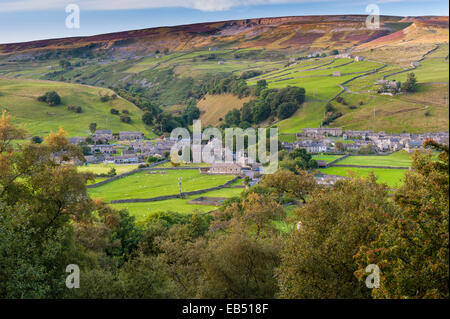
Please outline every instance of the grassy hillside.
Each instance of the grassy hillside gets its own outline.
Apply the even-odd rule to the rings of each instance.
[[[44,81],[7,79],[1,78],[0,83],[0,108],[5,109],[13,116],[15,122],[24,126],[30,134],[43,136],[52,131],[56,131],[61,127],[71,136],[85,136],[89,134],[89,123],[97,122],[97,129],[112,129],[113,132],[138,130],[143,132],[148,136],[152,136],[150,128],[141,121],[142,111],[133,104],[120,98],[106,102],[100,102],[100,95],[113,94],[111,90],[67,83]],[[52,107],[42,102],[37,101],[37,97],[48,91],[55,91],[61,96],[62,104]],[[121,122],[118,115],[110,114],[110,108],[129,111],[132,122],[129,124]],[[67,109],[69,105],[82,106],[82,113],[75,113]]]
[[[207,94],[203,99],[199,101],[197,105],[201,112],[200,120],[201,120],[203,126],[210,125],[215,125],[220,123],[219,120],[224,118],[227,112],[235,108],[240,109],[244,103],[248,102],[253,98],[249,97],[241,99],[231,94],[213,95]]]

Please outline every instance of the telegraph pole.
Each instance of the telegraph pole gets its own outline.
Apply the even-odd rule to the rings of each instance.
[[[179,177],[178,179],[179,193],[179,197],[182,198],[182,185],[181,180],[182,182],[182,177]]]

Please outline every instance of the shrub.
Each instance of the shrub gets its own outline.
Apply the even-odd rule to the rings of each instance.
[[[38,97],[38,101],[47,103],[47,104],[51,106],[55,106],[61,104],[61,99],[59,95],[54,91],[49,91],[51,92],[47,92],[42,96]]]
[[[126,110],[122,110],[122,113],[125,114],[129,114],[129,111],[125,109]]]
[[[330,113],[335,111],[335,109],[331,103],[327,103],[325,110],[327,113]]]
[[[111,108],[110,111],[111,115],[112,114],[118,115],[119,114],[119,110],[115,109],[116,108]]]
[[[43,140],[41,137],[37,136],[33,136],[31,139],[31,141],[35,144],[40,144],[44,141]]]
[[[82,113],[82,109],[81,106],[79,106],[69,105],[68,108],[68,110],[76,113]]]
[[[159,158],[155,156],[151,155],[147,158],[147,162],[149,163],[153,163],[159,161]]]
[[[110,96],[108,95],[103,95],[105,96],[101,96],[100,99],[101,102],[106,102],[110,100]]]
[[[124,122],[125,123],[131,123],[131,119],[130,116],[126,115],[121,115],[120,117],[120,121]]]

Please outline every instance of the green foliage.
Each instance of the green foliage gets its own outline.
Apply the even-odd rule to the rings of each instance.
[[[305,149],[301,148],[297,148],[288,154],[288,157],[281,162],[280,165],[283,168],[291,171],[292,172],[296,172],[298,168],[305,170],[315,168],[317,168],[317,162],[313,159],[311,154],[308,153]]]
[[[125,123],[131,123],[131,117],[127,115],[123,114],[121,115],[120,116],[120,121],[124,122]]]
[[[36,144],[40,144],[44,141],[43,140],[40,136],[33,136],[31,139],[32,142]]]
[[[68,108],[68,110],[73,112],[76,113],[82,113],[82,107],[80,106],[69,105]]]
[[[299,108],[298,104],[297,104],[290,102],[283,102],[278,108],[278,112],[277,117],[281,120],[288,118],[294,114],[298,109]]]
[[[90,123],[89,125],[89,129],[92,134],[95,133],[95,132],[97,128],[97,123]]]
[[[375,289],[372,293],[373,298],[449,298],[449,292],[449,185],[449,155],[448,146],[440,145],[432,141],[424,143],[440,152],[439,158],[435,161],[430,154],[418,153],[414,155],[412,170],[406,174],[405,184],[394,193],[394,201],[396,208],[395,214],[389,216],[389,220],[381,229],[380,236],[361,248],[357,258],[360,267],[356,277],[362,279],[365,265],[370,263],[377,264],[381,271],[380,289]]]
[[[414,73],[412,72],[407,74],[407,79],[402,85],[402,89],[407,92],[416,92],[417,90],[417,80]]]
[[[230,126],[238,126],[240,122],[241,116],[240,112],[238,109],[234,109],[230,111],[225,115],[225,123]]]
[[[54,91],[49,91],[51,92],[47,92],[43,95],[38,97],[38,101],[47,103],[47,104],[51,106],[55,106],[61,104],[61,99],[59,95]]]
[[[297,218],[301,223],[298,230],[292,232],[290,238],[285,242],[281,256],[281,264],[277,272],[279,282],[281,298],[369,298],[371,291],[366,287],[364,282],[358,281],[353,274],[358,267],[353,257],[358,251],[360,246],[367,244],[378,237],[378,227],[393,210],[388,200],[388,190],[386,186],[378,184],[373,176],[366,179],[358,179],[338,182],[333,186],[312,194],[312,198],[306,203],[305,207],[297,210]]]
[[[154,116],[152,112],[148,111],[144,112],[144,113],[142,117],[142,121],[147,125],[151,125],[153,124]]]

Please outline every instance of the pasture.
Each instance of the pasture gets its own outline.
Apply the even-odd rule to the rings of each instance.
[[[335,164],[344,165],[350,165],[373,166],[381,166],[404,167],[410,167],[412,162],[412,153],[408,153],[402,150],[389,155],[369,156],[350,156],[340,161]]]
[[[105,102],[100,102],[100,95],[111,95],[115,93],[108,89],[82,85],[58,82],[30,80],[0,79],[0,108],[7,110],[9,114],[13,116],[13,122],[22,125],[31,135],[47,136],[51,131],[57,132],[61,126],[66,131],[68,136],[88,136],[89,132],[89,123],[97,122],[97,129],[111,129],[115,132],[124,131],[141,131],[149,137],[154,136],[149,127],[144,124],[141,119],[143,112],[133,104],[119,97],[119,98]],[[37,100],[37,98],[49,91],[55,91],[61,96],[61,104],[53,107]],[[110,113],[111,107],[120,110],[128,110],[131,118],[131,123],[120,122],[119,116]],[[75,113],[68,110],[69,105],[82,106],[82,113]]]
[[[403,184],[404,174],[408,171],[401,169],[393,169],[371,168],[335,167],[331,167],[324,169],[320,169],[319,171],[325,174],[352,177],[352,176],[359,177],[364,177],[368,176],[372,172],[377,178],[378,182],[387,184],[390,188],[397,188]]]
[[[137,221],[141,221],[144,220],[152,214],[158,212],[172,211],[175,212],[188,214],[196,211],[206,213],[218,209],[214,206],[189,204],[188,202],[193,199],[203,196],[214,197],[221,197],[230,198],[235,196],[239,196],[244,189],[242,188],[235,188],[231,187],[209,192],[199,195],[192,196],[182,199],[172,199],[163,201],[143,203],[110,204],[114,209],[127,209],[131,215],[135,216]]]
[[[125,199],[150,198],[167,195],[179,194],[178,178],[182,178],[182,191],[185,192],[199,190],[213,187],[221,185],[232,179],[231,175],[201,175],[197,169],[192,170],[178,170],[156,171],[142,171],[95,188],[89,189],[90,196],[94,198],[101,198],[107,202],[112,200]]]

